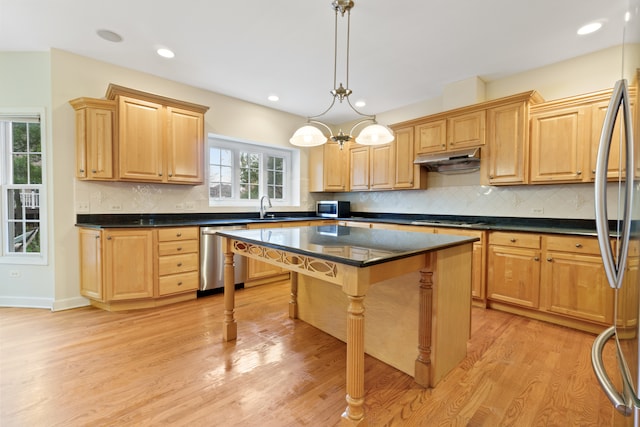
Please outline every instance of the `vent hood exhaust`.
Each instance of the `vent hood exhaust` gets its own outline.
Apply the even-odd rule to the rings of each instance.
[[[465,150],[452,151],[436,154],[421,154],[416,157],[414,164],[419,164],[427,169],[427,170],[446,174],[467,173],[478,171],[480,168],[480,148],[473,148]]]

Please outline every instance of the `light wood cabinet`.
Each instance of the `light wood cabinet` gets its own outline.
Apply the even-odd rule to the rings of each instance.
[[[115,179],[114,162],[114,134],[116,105],[114,101],[88,98],[78,98],[69,102],[75,111],[76,154],[75,152],[76,163],[75,174],[78,179],[85,180],[111,180]]]
[[[584,320],[596,322],[605,325],[613,323],[614,292],[607,282],[599,249],[597,238],[576,236],[543,236],[544,260],[542,264],[542,300],[541,309],[551,312]]]
[[[414,164],[416,153],[414,138],[415,131],[414,127],[405,127],[403,128],[394,129],[395,139],[391,144],[395,161],[393,166],[394,174],[394,179],[392,185],[393,189],[423,189],[427,188],[427,172],[425,168],[421,168],[420,165]]]
[[[309,191],[314,192],[340,192],[349,191],[348,181],[349,177],[349,145],[345,143],[345,147],[341,150],[338,143],[329,141],[321,146],[312,147],[309,152]]]
[[[541,102],[542,98],[534,91],[505,98],[500,104],[487,108],[487,136],[486,147],[482,150],[481,167],[481,184],[498,185],[528,184],[529,176],[529,104]]]
[[[495,300],[530,308],[538,308],[539,304],[540,274],[540,261],[541,253],[539,236],[519,233],[491,232],[489,236],[487,279],[487,299]]]
[[[204,174],[204,115],[208,107],[151,94],[111,84],[107,91],[107,100],[80,98],[69,101],[76,111],[76,175],[78,179],[126,181],[183,184],[202,184]]]
[[[104,290],[105,302],[134,300],[153,297],[153,229],[108,229],[103,232]]]
[[[447,150],[455,150],[477,147],[485,145],[486,121],[486,112],[483,108],[478,110],[461,114],[453,115],[447,118]]]
[[[370,151],[368,146],[353,144],[349,149],[349,163],[350,167],[349,178],[349,186],[351,191],[356,191],[369,190],[370,162]]]
[[[180,227],[178,228],[165,228],[157,230],[157,258],[158,264],[157,271],[158,295],[162,296],[189,291],[197,291],[199,284],[199,227]]]
[[[395,173],[395,154],[394,150],[395,146],[392,142],[387,144],[371,146],[369,148],[370,165],[369,172],[369,190],[389,190],[393,188]]]
[[[103,229],[79,228],[80,258],[80,293],[91,300],[93,306],[113,311],[153,307],[195,298],[199,282],[199,227],[181,227],[168,229],[138,228],[113,228]],[[180,233],[183,237],[169,237]]]
[[[432,120],[419,124],[415,126],[416,148],[417,154],[428,154],[442,152],[446,151],[447,147],[447,123],[446,119],[439,118],[441,119]]]

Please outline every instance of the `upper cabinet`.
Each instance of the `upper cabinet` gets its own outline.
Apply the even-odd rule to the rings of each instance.
[[[535,105],[531,109],[530,126],[531,162],[530,183],[553,183],[592,182],[595,178],[595,168],[602,127],[612,90],[597,92]],[[612,144],[612,150],[609,158],[608,179],[616,179],[626,172],[621,170],[620,153],[618,144]],[[614,134],[614,138],[620,138],[619,119]],[[632,87],[630,91],[630,99],[635,100],[636,88]],[[635,102],[631,102],[631,108],[635,110]]]
[[[420,119],[415,125],[416,154],[430,154],[481,146],[485,144],[486,124],[486,113],[484,108],[473,106],[454,110]]]
[[[394,156],[394,168],[395,172],[392,187],[395,189],[422,189],[426,188],[427,178],[427,172],[425,168],[421,168],[419,164],[413,164],[416,156],[416,145],[414,141],[414,135],[417,131],[412,127],[394,128],[395,139],[392,143],[392,148]]]
[[[320,146],[312,147],[309,152],[309,191],[314,192],[340,192],[349,191],[348,181],[349,169],[349,154],[348,143],[342,150],[337,142],[328,142]]]
[[[534,91],[530,91],[507,98],[503,98],[501,103],[487,107],[487,136],[486,145],[482,152],[481,181],[482,185],[505,185],[524,184],[528,182],[529,160],[529,108],[531,104],[542,102],[540,95]]]
[[[69,101],[76,111],[76,175],[79,179],[148,182],[185,184],[199,184],[203,183],[204,141],[204,115],[208,107],[159,96],[111,84],[107,91],[107,100],[81,98]]]
[[[75,174],[78,179],[87,180],[111,180],[115,179],[114,160],[114,123],[116,111],[116,105],[114,101],[88,98],[78,98],[70,102],[75,111],[76,131],[76,165]]]

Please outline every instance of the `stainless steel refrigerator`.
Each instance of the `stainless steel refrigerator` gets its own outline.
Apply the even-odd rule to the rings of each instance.
[[[640,53],[637,40],[640,15],[640,0],[624,0],[628,12],[620,20],[622,45],[620,62],[617,66],[621,71],[621,79],[617,81],[610,101],[601,135],[597,162],[595,188],[595,215],[599,244],[607,279],[614,292],[614,323],[597,337],[592,348],[592,362],[595,374],[604,392],[616,409],[611,425],[618,426],[640,426],[640,342],[638,338],[640,331],[640,308],[639,297],[640,280],[638,261],[629,262],[630,249],[636,257],[640,246],[640,183],[637,172],[640,168],[635,161],[638,157],[638,130],[634,128],[634,113],[638,118],[638,112],[633,112],[629,81],[624,78],[626,55],[630,55],[627,48],[635,46],[633,54]],[[617,156],[626,176],[613,183],[607,181],[607,170],[614,157],[611,152],[622,154]],[[605,366],[603,353],[613,349],[616,363]]]

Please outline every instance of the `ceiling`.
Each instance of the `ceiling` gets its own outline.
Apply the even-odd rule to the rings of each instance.
[[[76,0],[0,0],[0,51],[43,51],[54,48],[126,67],[302,116],[317,115],[330,105],[333,86],[334,13],[329,0],[245,0],[241,1],[217,0],[120,0],[98,1]],[[368,104],[360,109],[367,114],[383,112],[440,96],[445,85],[475,76],[488,81],[620,44],[623,39],[623,15],[630,3],[637,4],[639,0],[547,0],[525,1],[503,0],[410,0],[404,1],[356,0],[351,16],[350,78],[351,101],[364,100]],[[355,118],[342,104],[326,116],[329,123],[338,123]],[[602,30],[579,38],[575,31],[582,25],[595,19],[604,23]],[[95,35],[98,29],[107,29],[122,35],[121,43],[109,42]],[[154,51],[161,46],[172,49],[176,55],[173,59],[160,58]],[[344,82],[344,53],[339,53],[337,82]],[[338,20],[341,41],[346,18]],[[625,37],[640,43],[640,36],[636,33]],[[274,103],[266,99],[276,93],[281,100]]]

